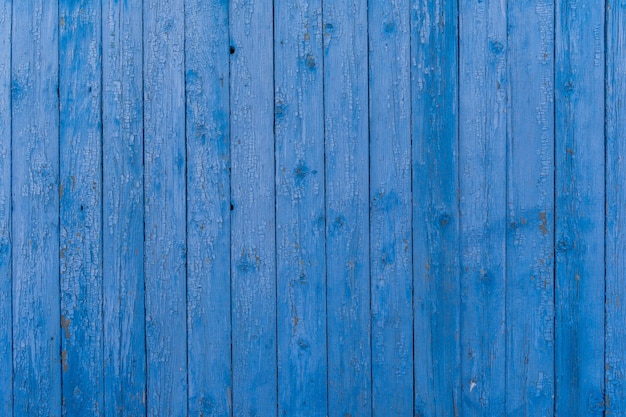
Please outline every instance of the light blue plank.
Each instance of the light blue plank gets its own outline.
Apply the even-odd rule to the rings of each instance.
[[[256,2],[249,0],[233,0],[230,4],[229,18],[232,51],[230,67],[231,133],[231,185],[233,210],[231,214],[232,327],[233,335],[233,404],[235,417],[275,414],[277,401],[276,280],[274,131],[273,50],[273,10],[271,2]]]
[[[556,5],[556,54],[555,58],[556,114],[556,322],[556,412],[559,416],[572,415],[601,416],[604,410],[604,290],[605,286],[604,275],[604,204],[604,70],[604,1],[565,0]]]
[[[11,245],[11,67],[11,37],[12,1],[5,0],[0,3],[0,278],[0,314],[3,318],[0,322],[0,381],[4,381],[0,386],[0,415],[11,415],[13,407],[12,324],[12,313],[11,302],[12,298]]]
[[[275,47],[276,107],[275,111],[276,133],[277,235],[277,280],[279,416],[327,416],[326,307],[326,295],[324,209],[324,141],[322,11],[321,1],[277,0],[275,4]]]
[[[541,0],[533,3],[509,2],[508,13],[510,94],[508,157],[508,219],[506,272],[507,340],[506,397],[507,415],[544,416],[553,414],[554,376],[554,185],[554,66],[554,8],[552,0]]]
[[[338,0],[324,5],[324,50],[326,189],[326,201],[328,340],[328,366],[329,416],[370,416],[372,407],[371,366],[370,279],[369,236],[369,181],[368,76],[367,1]]]
[[[154,0],[144,4],[144,155],[145,225],[145,259],[147,374],[147,415],[152,416],[185,416],[187,412],[187,353],[186,270],[186,171],[185,116],[184,31],[184,0]]]
[[[481,2],[462,0],[460,4],[460,74],[459,85],[460,107],[459,167],[460,171],[461,299],[461,350],[462,365],[461,378],[462,400],[459,415],[479,415],[486,416],[505,415],[505,283],[506,209],[507,81],[506,55],[507,51],[506,3],[494,0]]]
[[[413,1],[411,6],[412,44],[412,79],[413,209],[414,336],[415,416],[460,416],[460,306],[459,233],[458,90],[458,7],[455,1],[438,0],[429,2]]]
[[[185,5],[186,54],[188,203],[187,213],[188,245],[188,316],[189,415],[228,416],[231,412],[231,377],[230,262],[230,207],[229,72],[228,3],[221,0],[188,0]]]
[[[33,0],[29,1],[15,1],[13,5],[12,32],[12,208],[13,266],[12,270],[13,288],[13,358],[14,416],[61,416],[61,339],[59,290],[59,158],[58,41],[58,6],[56,1]]]
[[[626,242],[623,229],[626,218],[626,114],[624,110],[624,97],[626,97],[626,68],[623,57],[626,53],[626,2],[619,0],[607,2],[606,54],[606,182],[606,290],[606,345],[605,349],[606,415],[615,416],[626,416],[626,330],[626,285]]]
[[[101,102],[101,8],[99,3],[87,0],[61,0],[59,5],[60,163],[60,264],[62,347],[62,365],[63,415],[97,415],[104,403],[102,296],[102,227]]]
[[[138,416],[146,414],[146,361],[144,299],[144,226],[143,142],[142,10],[124,1],[104,0],[102,16],[103,115],[103,297],[105,400],[102,409],[105,416]]]
[[[368,14],[369,54],[369,113],[370,139],[370,222],[371,304],[372,336],[372,415],[413,415],[413,324],[412,225],[411,162],[412,158],[411,139],[411,58],[409,0],[376,1],[369,1]]]

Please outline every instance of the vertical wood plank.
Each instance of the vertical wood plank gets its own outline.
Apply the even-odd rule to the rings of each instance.
[[[368,4],[369,76],[370,173],[370,242],[372,346],[372,414],[377,415],[413,415],[413,357],[412,242],[411,145],[410,34],[410,9],[408,0],[395,0],[384,2],[373,0]]]
[[[624,284],[626,276],[626,241],[623,235],[623,229],[626,216],[626,116],[623,102],[626,92],[626,67],[623,60],[626,52],[626,3],[620,0],[607,2],[606,57],[606,184],[606,296],[606,345],[605,349],[606,415],[617,416],[626,416],[626,341],[626,328],[624,324],[626,320],[626,288]]]
[[[230,184],[229,87],[228,3],[220,0],[187,0],[185,6],[186,83],[187,101],[187,185],[188,275],[188,313],[189,415],[228,416],[231,412],[231,377],[230,262]]]
[[[146,414],[146,360],[144,300],[144,245],[143,114],[142,9],[133,7],[130,3],[113,0],[104,0],[102,21],[103,29],[103,139],[103,301],[105,396],[103,414],[107,416],[140,416]]]
[[[507,415],[531,415],[544,416],[553,414],[554,376],[554,124],[554,3],[550,0],[541,0],[533,3],[508,2],[508,13],[510,97],[508,155],[508,221],[506,270],[507,274],[506,291],[507,320],[506,395]]]
[[[567,0],[558,3],[556,11],[556,153],[556,373],[556,414],[561,415],[603,415],[604,407],[604,260],[605,170],[604,117],[604,22],[604,1]]]
[[[12,338],[12,312],[11,303],[12,299],[11,260],[12,245],[11,230],[11,71],[11,38],[12,0],[5,0],[0,2],[0,277],[4,277],[0,281],[0,317],[4,317],[0,322],[0,381],[4,381],[0,386],[0,414],[11,415],[13,407],[13,368],[12,353],[13,349]]]
[[[507,98],[506,59],[507,51],[506,2],[495,0],[481,2],[462,0],[460,4],[460,143],[459,164],[460,168],[461,254],[461,288],[462,402],[459,415],[467,414],[489,416],[505,414],[505,311],[506,184]]]
[[[63,411],[63,415],[97,415],[104,403],[103,388],[102,257],[102,232],[101,97],[101,3],[85,0],[61,0],[59,5],[60,163],[60,272],[61,298]]]
[[[249,416],[275,412],[277,403],[276,279],[274,129],[273,52],[273,3],[247,0],[234,0],[230,2],[231,72],[230,86],[231,94],[231,156],[232,160],[231,183],[233,210],[231,216],[232,325],[233,337],[233,404],[235,416]]]
[[[413,189],[414,196],[413,215],[414,335],[415,416],[458,416],[460,408],[460,309],[459,230],[458,91],[459,86],[458,69],[458,5],[456,1],[437,0],[428,2],[413,1],[411,5],[412,45],[412,99]]]
[[[31,0],[13,2],[12,29],[12,177],[13,295],[13,337],[14,415],[34,415],[61,416],[61,349],[59,265],[59,169],[58,30],[58,5],[56,1]]]
[[[323,29],[324,37],[325,132],[326,174],[327,299],[329,416],[371,416],[371,343],[370,298],[369,219],[369,150],[368,101],[368,39],[367,0],[356,1],[339,0],[324,3]]]
[[[149,416],[185,416],[187,412],[187,349],[186,274],[186,177],[184,39],[184,0],[149,0],[144,5],[144,166],[145,218],[145,260],[147,368],[147,412]]]
[[[322,6],[321,1],[305,1],[277,0],[275,4],[275,106],[277,210],[277,277],[278,351],[278,415],[327,417],[326,306],[325,242],[324,143]]]

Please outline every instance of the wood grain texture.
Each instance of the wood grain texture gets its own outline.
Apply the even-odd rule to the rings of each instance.
[[[11,78],[12,94],[12,205],[13,267],[12,271],[13,289],[13,361],[14,415],[34,415],[61,416],[61,345],[59,270],[59,149],[58,55],[49,51],[58,51],[58,15],[57,2],[34,0],[13,2]]]
[[[12,354],[13,350],[12,325],[12,277],[11,260],[12,247],[11,224],[11,101],[11,36],[12,4],[10,0],[0,1],[0,278],[0,317],[4,317],[0,322],[0,381],[4,381],[0,386],[0,414],[11,415],[13,408],[13,367]]]
[[[506,415],[544,416],[553,414],[554,376],[554,132],[554,7],[552,1],[544,0],[533,3],[508,2],[509,82],[509,120],[507,194],[508,192],[506,280],[507,347],[506,358]]]
[[[273,10],[271,2],[256,2],[249,0],[235,0],[230,3],[230,32],[231,44],[230,79],[231,173],[232,207],[231,220],[232,322],[233,342],[233,404],[235,416],[255,416],[275,412],[277,400],[276,267],[274,124]]]
[[[605,155],[604,132],[604,90],[603,86],[605,57],[604,32],[605,23],[604,2],[569,0],[558,3],[556,10],[556,53],[555,57],[556,123],[556,299],[556,415],[600,416],[604,411],[604,288],[604,246],[605,196],[604,191]]]
[[[459,126],[458,91],[458,3],[441,0],[429,2],[415,1],[411,3],[412,52],[411,65],[412,117],[413,219],[414,337],[414,416],[458,416],[460,407],[460,339],[459,194],[458,130]]]
[[[232,375],[231,371],[230,268],[230,175],[228,3],[224,1],[187,0],[185,4],[185,22],[187,118],[187,215],[188,247],[187,282],[189,391],[189,415],[226,416],[231,414]]]
[[[370,162],[369,166],[371,295],[372,381],[372,415],[413,415],[413,300],[412,251],[411,136],[410,17],[409,0],[395,0],[384,2],[373,0],[368,5],[369,63],[369,90]]]
[[[128,2],[113,0],[104,0],[102,13],[103,123],[102,151],[103,161],[103,302],[105,398],[102,414],[106,416],[138,416],[146,414],[146,362],[144,292],[144,193],[143,170],[143,113],[142,10],[134,7]]]
[[[61,0],[59,6],[60,146],[60,264],[62,348],[62,365],[63,415],[96,415],[101,412],[104,402],[102,295],[102,191],[101,54],[101,8],[99,2],[84,0]]]
[[[278,414],[288,416],[328,416],[326,350],[326,298],[324,141],[322,1],[276,0],[274,9],[275,35],[274,42],[275,60],[276,203],[277,253],[278,407]]]
[[[144,162],[145,222],[145,259],[147,374],[147,416],[187,416],[187,384],[186,237],[186,176],[184,38],[184,0],[150,0],[144,4]]]
[[[459,85],[460,107],[459,167],[460,171],[460,191],[461,287],[462,401],[459,414],[481,415],[486,416],[505,415],[505,334],[506,208],[507,78],[506,58],[507,52],[506,2],[492,0],[481,2],[462,0],[460,4],[460,76]]]
[[[626,216],[626,143],[626,115],[623,102],[626,91],[626,68],[623,63],[623,58],[626,51],[626,1],[611,1],[607,3],[606,54],[606,208],[606,294],[606,323],[605,370],[606,392],[605,397],[606,415],[615,416],[626,416],[626,337],[626,328],[623,324],[626,320],[626,288],[624,284],[626,276],[626,241],[623,235]]]
[[[329,4],[325,3],[323,12],[325,108],[326,225],[328,364],[329,416],[370,416],[372,411],[370,294],[369,188],[368,61],[365,53],[368,49],[367,1],[363,0],[355,1],[340,0]]]

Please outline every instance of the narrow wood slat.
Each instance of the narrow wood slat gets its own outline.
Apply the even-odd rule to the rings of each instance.
[[[604,314],[605,310],[604,231],[605,212],[604,185],[605,148],[604,141],[604,58],[605,54],[604,35],[604,1],[567,0],[556,4],[556,53],[555,57],[556,119],[556,321],[556,415],[603,416],[604,406]]]
[[[103,123],[102,151],[103,157],[103,280],[104,370],[105,374],[103,414],[107,416],[141,416],[146,414],[146,361],[144,295],[144,201],[143,162],[143,115],[142,10],[128,3],[115,0],[104,0],[102,13]]]
[[[231,365],[230,274],[230,205],[229,68],[228,5],[222,1],[187,0],[185,4],[185,23],[187,118],[187,210],[188,250],[187,283],[189,390],[189,415],[216,416],[228,416],[231,412],[232,371]]]
[[[460,311],[459,228],[458,93],[458,8],[456,2],[438,0],[429,2],[413,1],[411,5],[412,48],[411,71],[412,110],[413,224],[414,328],[414,356],[415,416],[460,416]]]
[[[508,5],[509,60],[510,94],[508,156],[508,189],[506,288],[507,323],[506,332],[507,346],[506,391],[507,415],[551,415],[553,411],[554,379],[554,151],[554,7],[552,1],[542,0],[534,3],[512,2]]]
[[[152,416],[187,416],[187,342],[186,277],[186,181],[185,114],[184,33],[184,0],[152,0],[144,4],[143,25],[144,55],[144,123],[145,258],[147,369],[147,415]]]
[[[273,42],[273,15],[272,2],[253,2],[246,0],[235,0],[230,3],[230,34],[232,50],[230,67],[231,131],[231,185],[233,210],[231,214],[232,328],[233,340],[233,404],[235,416],[261,415],[269,410],[273,415],[277,402],[276,269],[274,155],[275,149],[274,139]]]
[[[12,98],[12,216],[13,258],[12,262],[13,346],[14,415],[34,415],[61,416],[61,344],[59,272],[59,152],[58,45],[58,5],[56,1],[13,1],[11,78]]]
[[[324,4],[323,28],[324,44],[324,81],[326,177],[327,299],[329,416],[370,416],[372,407],[371,364],[370,281],[369,232],[369,151],[368,109],[367,10],[367,0],[353,1],[340,0]]]
[[[505,415],[505,286],[506,208],[507,78],[506,58],[507,50],[506,3],[495,1],[479,2],[464,0],[460,2],[460,75],[459,86],[460,108],[460,148],[459,155],[460,187],[461,291],[461,352],[462,364],[461,379],[462,403],[458,415]]]
[[[326,288],[325,235],[324,142],[322,1],[277,0],[274,9],[275,35],[275,68],[276,190],[278,357],[278,414],[289,416],[317,416],[324,417],[328,415],[327,397],[326,326]]]

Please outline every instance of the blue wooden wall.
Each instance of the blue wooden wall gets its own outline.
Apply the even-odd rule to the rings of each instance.
[[[626,416],[626,0],[0,0],[0,416],[563,416]]]

